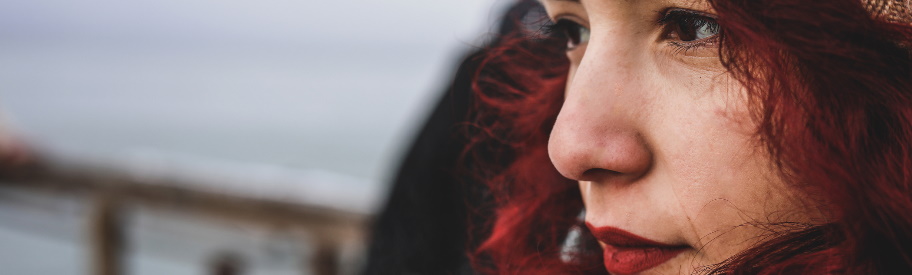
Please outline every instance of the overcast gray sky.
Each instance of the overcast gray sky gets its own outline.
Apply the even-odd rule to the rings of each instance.
[[[451,70],[459,55],[480,44],[506,0],[356,0],[352,1],[280,0],[239,1],[235,0],[0,0],[0,82],[0,105],[11,123],[40,146],[123,157],[157,155],[270,164],[295,168],[329,171],[375,182],[381,182],[398,160],[399,151],[448,80]]]

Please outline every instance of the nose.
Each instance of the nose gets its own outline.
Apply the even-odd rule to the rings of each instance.
[[[644,134],[644,121],[647,117],[648,95],[643,88],[649,86],[643,84],[645,72],[637,69],[635,60],[631,60],[633,54],[614,51],[601,51],[596,45],[590,44],[586,54],[569,83],[565,96],[565,100],[551,133],[548,148],[550,159],[557,169],[564,177],[579,181],[633,181],[644,175],[654,163],[653,156]],[[596,59],[592,63],[587,58]]]

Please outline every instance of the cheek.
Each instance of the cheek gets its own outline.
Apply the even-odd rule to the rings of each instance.
[[[661,146],[659,165],[665,167],[667,173],[661,173],[659,181],[671,183],[664,195],[670,198],[665,210],[674,214],[680,227],[689,229],[689,242],[703,247],[702,254],[710,262],[721,260],[751,245],[758,235],[764,233],[754,224],[768,224],[776,213],[790,208],[786,188],[778,177],[764,148],[755,135],[755,125],[752,121],[743,93],[737,93],[738,87],[724,80],[689,88],[686,92],[679,92],[674,102],[665,103],[668,111],[660,116],[665,117],[655,129],[666,129],[655,143]]]
[[[714,102],[711,109],[689,112],[705,116],[687,118],[682,114],[682,119],[697,121],[689,124],[681,123],[676,136],[681,137],[667,154],[668,180],[672,185],[669,195],[675,197],[677,204],[669,206],[678,216],[685,227],[691,230],[689,239],[703,248],[702,255],[709,262],[720,261],[754,244],[761,239],[757,237],[767,233],[767,224],[784,221],[800,221],[804,218],[794,219],[793,213],[801,213],[786,186],[779,178],[768,155],[753,134],[753,124],[746,121],[749,114],[742,108],[734,108],[729,104]]]

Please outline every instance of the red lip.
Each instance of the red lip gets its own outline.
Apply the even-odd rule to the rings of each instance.
[[[586,224],[595,237],[605,245],[604,249],[604,263],[605,267],[610,273],[620,275],[633,274],[647,270],[659,265],[673,258],[688,248],[687,246],[665,244],[645,238],[615,227],[596,227],[587,222]]]

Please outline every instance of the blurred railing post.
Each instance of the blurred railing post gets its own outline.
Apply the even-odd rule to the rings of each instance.
[[[315,252],[311,259],[311,263],[313,267],[314,274],[319,275],[335,275],[339,274],[339,260],[338,262],[339,252],[336,244],[325,238],[328,236],[322,236],[318,235],[315,237],[320,238],[315,245]]]
[[[122,274],[124,245],[124,230],[123,219],[119,202],[117,198],[111,194],[107,193],[98,194],[94,199],[92,213],[88,224],[90,235],[93,274],[100,275],[118,275]]]
[[[101,170],[83,169],[75,171],[54,169],[41,165],[17,169],[0,169],[0,185],[29,189],[38,192],[57,192],[76,195],[88,195],[92,200],[91,210],[87,224],[91,253],[90,275],[124,275],[126,264],[126,241],[125,206],[148,207],[164,209],[178,209],[185,213],[223,219],[270,228],[293,228],[313,237],[315,251],[307,261],[311,264],[305,274],[330,275],[340,275],[341,253],[343,245],[362,241],[368,217],[363,214],[328,208],[324,206],[245,196],[241,194],[227,194],[187,188],[190,184],[164,180],[156,181],[152,180],[138,181],[132,177]]]

